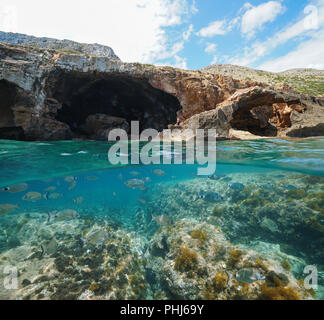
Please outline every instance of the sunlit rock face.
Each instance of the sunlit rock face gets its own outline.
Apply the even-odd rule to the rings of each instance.
[[[299,94],[284,88],[273,88],[268,85],[248,80],[236,80],[230,77],[199,71],[189,71],[167,67],[159,67],[134,63],[123,63],[119,59],[45,49],[29,48],[0,43],[0,138],[17,137],[21,140],[61,140],[77,138],[85,139],[106,140],[109,132],[114,128],[129,130],[131,121],[139,121],[141,130],[151,128],[160,131],[176,125],[180,129],[216,128],[218,138],[223,139],[233,138],[230,132],[236,131],[264,137],[289,136],[298,137],[323,135],[324,100],[319,97],[315,98]]]

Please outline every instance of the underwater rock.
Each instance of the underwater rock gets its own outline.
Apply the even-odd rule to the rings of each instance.
[[[278,261],[268,260],[251,250],[245,250],[231,244],[220,229],[206,223],[183,219],[178,221],[171,227],[165,227],[155,234],[150,242],[146,256],[148,260],[148,266],[155,275],[157,281],[166,285],[164,293],[168,299],[186,299],[195,300],[199,299],[218,300],[245,299],[259,299],[261,295],[261,290],[266,280],[266,276],[271,277],[271,271],[282,270]],[[310,298],[290,272],[285,269],[280,277],[288,288],[305,299]],[[203,235],[204,240],[199,242],[199,234]]]

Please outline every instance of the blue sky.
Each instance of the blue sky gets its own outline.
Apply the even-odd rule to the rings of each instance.
[[[99,43],[111,46],[123,61],[149,63],[160,65],[168,65],[190,69],[199,69],[214,63],[221,64],[234,64],[272,71],[282,71],[287,69],[308,67],[324,69],[324,0],[252,0],[248,1],[240,0],[225,1],[221,0],[94,0],[57,0],[53,2],[38,0],[1,0],[0,9],[0,30],[24,33],[39,36],[45,36],[91,43]]]

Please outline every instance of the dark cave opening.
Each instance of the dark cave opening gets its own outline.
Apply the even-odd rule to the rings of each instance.
[[[56,120],[68,124],[73,132],[78,136],[89,135],[85,127],[88,117],[98,115],[97,118],[103,115],[125,119],[128,124],[132,121],[140,121],[140,130],[153,129],[160,131],[167,128],[169,124],[175,124],[177,120],[177,112],[182,108],[177,98],[151,86],[146,79],[140,79],[123,76],[107,76],[92,74],[84,74],[64,73],[57,77],[53,86],[51,84],[51,96],[61,103],[62,107],[57,111]]]
[[[16,125],[14,110],[15,105],[20,99],[18,87],[16,85],[5,80],[0,80],[0,139],[17,140],[21,140],[25,139],[24,131],[23,131],[22,127]]]
[[[15,126],[14,115],[12,108],[13,108],[17,95],[17,88],[15,85],[8,82],[4,80],[1,80],[0,83],[0,128],[13,127]]]
[[[259,108],[253,108],[249,107],[241,108],[233,114],[233,119],[231,122],[232,128],[239,130],[247,131],[255,135],[267,137],[276,137],[278,134],[278,128],[269,121],[271,117],[270,110],[272,110],[272,106],[263,106],[261,113]]]

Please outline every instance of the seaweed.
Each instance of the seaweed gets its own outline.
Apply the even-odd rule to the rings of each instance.
[[[198,240],[200,246],[202,246],[207,240],[207,235],[206,231],[205,231],[201,229],[197,230],[195,230],[190,233],[192,234],[190,234],[192,238]]]
[[[198,254],[187,247],[182,247],[180,253],[176,259],[175,264],[175,269],[181,272],[190,271],[190,270],[194,271],[198,264]]]
[[[307,192],[303,189],[298,189],[294,190],[289,190],[287,193],[288,196],[293,199],[302,199],[306,197],[307,196]]]
[[[214,276],[212,283],[213,281],[213,286],[216,291],[222,291],[226,288],[228,280],[228,276],[226,274],[222,273],[217,273],[215,277]]]
[[[285,260],[283,261],[282,261],[281,265],[286,271],[290,271],[291,269],[291,267],[289,263],[287,263],[289,262]]]
[[[241,258],[243,253],[242,251],[237,249],[232,249],[234,250],[231,250],[229,255],[228,266],[232,268],[234,268],[238,262],[239,262]]]
[[[259,297],[262,300],[301,300],[301,297],[299,293],[294,289],[290,287],[279,286],[275,287],[269,287],[268,284],[265,284],[261,286],[261,293]]]
[[[214,216],[221,217],[223,213],[223,210],[220,208],[216,206],[215,206],[212,212],[213,217]]]

